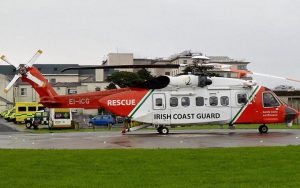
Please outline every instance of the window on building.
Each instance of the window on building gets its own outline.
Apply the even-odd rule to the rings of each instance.
[[[246,70],[246,68],[247,70],[246,65],[239,65],[236,67],[240,70]]]
[[[36,107],[34,106],[29,106],[28,109],[28,111],[36,111]]]
[[[220,98],[220,102],[222,106],[228,106],[229,104],[229,97],[227,96],[223,96]]]
[[[202,97],[196,97],[196,106],[204,106],[204,98]]]
[[[247,102],[247,94],[238,94],[237,96],[237,100],[238,104],[246,104]]]
[[[182,97],[181,100],[181,105],[184,107],[186,107],[190,105],[190,98],[188,97]]]
[[[187,60],[183,60],[183,64],[187,64]]]
[[[27,88],[20,88],[20,95],[23,96],[27,96]]]
[[[165,72],[165,75],[170,75],[170,72]]]
[[[95,90],[96,91],[101,91],[101,88],[100,87],[96,87]]]
[[[177,107],[178,105],[178,98],[176,97],[171,97],[170,100],[170,106],[173,107]]]
[[[75,89],[68,89],[68,94],[77,94],[77,90]]]
[[[263,93],[263,99],[264,107],[278,107],[280,105],[278,101],[272,94],[273,93],[268,92],[264,92],[266,93]]]
[[[26,107],[18,107],[18,111],[21,112],[26,112]]]
[[[51,78],[50,81],[50,83],[55,84],[56,83],[56,79],[55,78]]]
[[[210,106],[217,106],[218,104],[218,97],[214,96],[212,96],[209,98],[209,102]]]
[[[163,106],[163,102],[162,98],[156,98],[155,101],[155,105],[158,106]]]

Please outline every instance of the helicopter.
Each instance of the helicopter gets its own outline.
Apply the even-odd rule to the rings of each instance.
[[[100,91],[66,95],[58,95],[52,86],[39,70],[32,65],[43,52],[39,49],[27,64],[21,64],[16,68],[17,73],[5,89],[6,93],[19,78],[31,85],[39,95],[40,99],[40,103],[49,108],[73,108],[96,109],[103,108],[119,116],[128,117],[132,120],[143,123],[140,127],[134,127],[125,131],[131,131],[150,126],[156,127],[159,134],[169,134],[169,125],[204,124],[218,124],[222,125],[227,124],[231,127],[238,124],[261,124],[258,128],[259,133],[264,134],[268,132],[268,128],[267,124],[280,123],[287,123],[291,126],[291,122],[299,116],[299,112],[284,103],[269,89],[263,86],[259,85],[253,80],[245,80],[233,78],[215,77],[209,75],[209,69],[213,69],[233,71],[237,72],[240,78],[253,72],[241,70],[236,70],[227,65],[217,64],[210,64],[208,57],[202,55],[193,57],[192,72],[175,76],[159,76],[131,87]],[[62,72],[74,69],[101,69],[116,68],[120,69],[137,68],[177,68],[187,65],[173,64],[147,64],[143,65],[109,65],[76,67],[72,67],[62,70]],[[2,60],[12,65],[5,56],[1,56]]]

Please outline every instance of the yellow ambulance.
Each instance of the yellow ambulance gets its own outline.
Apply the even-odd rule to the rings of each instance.
[[[40,104],[37,102],[16,102],[15,107],[16,124],[17,123],[24,123],[26,119],[26,118],[30,118],[33,117],[36,111],[44,110],[46,108],[41,104]]]

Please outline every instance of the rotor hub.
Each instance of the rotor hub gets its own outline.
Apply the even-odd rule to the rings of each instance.
[[[18,72],[19,70],[19,74],[24,75],[26,75],[27,71],[26,67],[24,65],[20,65],[19,68]]]

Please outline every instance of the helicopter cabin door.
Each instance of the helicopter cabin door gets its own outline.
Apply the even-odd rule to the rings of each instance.
[[[169,110],[166,110],[166,95],[163,93],[155,93],[152,95],[152,99],[153,117],[153,124],[160,125],[169,125],[171,120]]]
[[[231,103],[230,99],[231,95],[231,91],[228,89],[224,89],[220,90],[210,90],[209,93],[209,97],[207,101],[207,116],[211,115],[210,116],[210,118],[206,117],[209,123],[226,123],[230,121],[232,112],[231,107]]]

